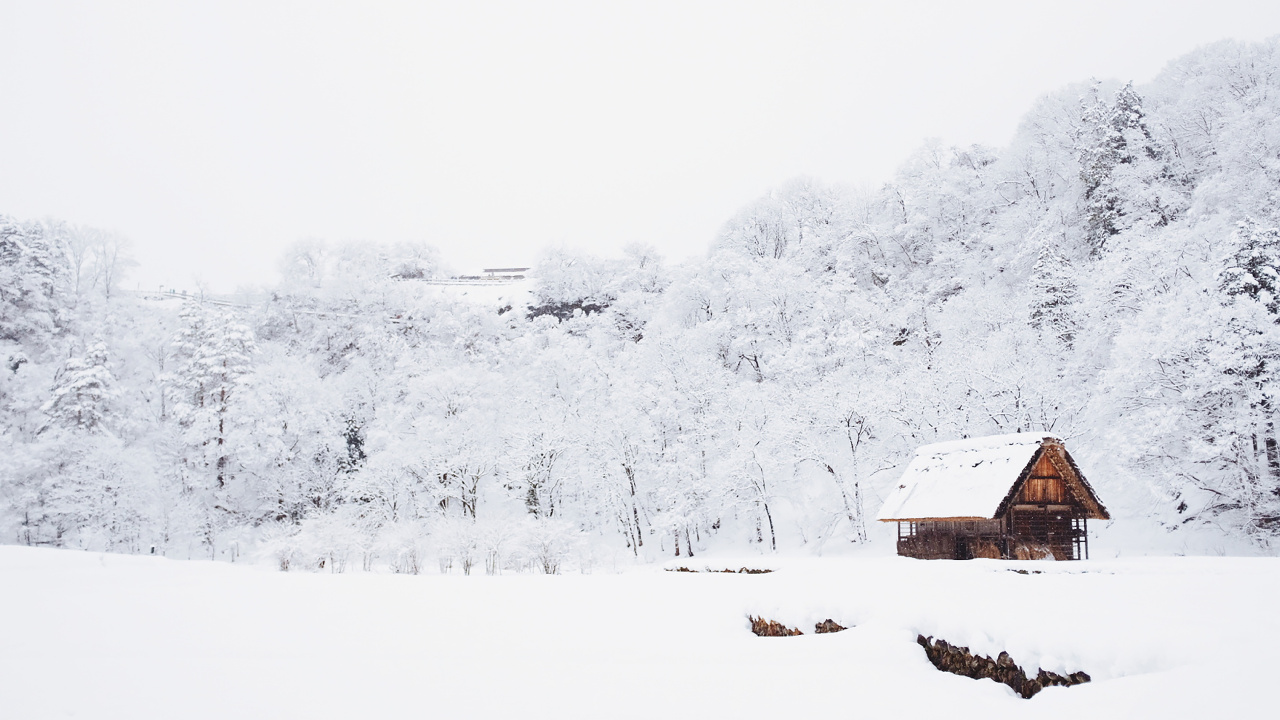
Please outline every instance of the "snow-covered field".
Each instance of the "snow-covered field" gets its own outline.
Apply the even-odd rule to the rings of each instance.
[[[712,567],[765,566],[777,571],[762,575],[672,573],[650,566],[615,574],[472,576],[282,573],[266,567],[4,546],[0,559],[0,718],[543,718],[711,718],[922,717],[934,711],[954,717],[1256,717],[1274,702],[1272,680],[1280,666],[1269,646],[1280,628],[1274,600],[1280,590],[1280,558],[1149,558],[1056,563],[918,561],[893,558],[711,560]],[[914,641],[921,632],[992,654],[1004,648],[1028,670],[1088,671],[1095,681],[1073,688],[1050,688],[1028,701],[990,680],[972,680],[936,671]],[[758,638],[749,631],[748,613],[805,628],[802,637]],[[813,635],[813,623],[829,617],[852,628],[839,634]]]

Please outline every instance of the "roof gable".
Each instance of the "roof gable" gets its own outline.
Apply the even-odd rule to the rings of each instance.
[[[1043,455],[1057,471],[1074,503],[1084,509],[1086,517],[1090,519],[1110,519],[1109,514],[1061,442],[1055,438],[1046,437],[1032,460],[1033,466]],[[1015,501],[1028,479],[1030,466],[1021,474],[997,509],[994,517],[1001,517]]]

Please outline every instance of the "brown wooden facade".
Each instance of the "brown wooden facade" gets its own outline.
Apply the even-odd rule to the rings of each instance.
[[[898,554],[923,559],[967,559],[978,558],[1078,560],[1088,558],[1087,519],[1109,519],[1109,515],[1061,443],[1055,439],[1046,438],[1019,476],[1011,479],[1010,491],[992,518],[924,518],[898,521]]]

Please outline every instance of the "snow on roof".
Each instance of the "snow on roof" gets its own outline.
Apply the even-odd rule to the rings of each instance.
[[[937,443],[920,447],[899,482],[899,486],[887,499],[877,516],[877,520],[901,520],[935,518],[979,518],[992,519],[998,507],[1040,446],[1042,439],[1052,436],[1044,433],[1021,433]]]

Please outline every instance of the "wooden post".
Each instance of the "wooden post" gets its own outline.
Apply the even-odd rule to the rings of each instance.
[[[1084,559],[1088,560],[1089,556],[1088,543],[1087,516],[1082,518],[1083,543],[1084,551]]]

